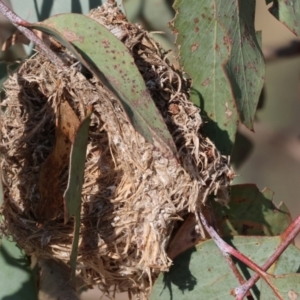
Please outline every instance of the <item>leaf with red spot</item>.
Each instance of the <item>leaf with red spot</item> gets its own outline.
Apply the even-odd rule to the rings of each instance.
[[[52,17],[42,22],[30,25],[30,27],[46,33],[54,37],[62,44],[69,49],[76,58],[93,73],[93,75],[101,81],[106,88],[110,90],[123,106],[128,116],[128,119],[139,133],[149,142],[153,144],[162,151],[165,157],[174,158],[177,151],[171,135],[161,115],[147,89],[144,80],[139,71],[130,52],[127,47],[102,25],[96,21],[83,15],[75,14],[60,14]]]
[[[264,63],[260,45],[260,35],[256,34],[254,26],[255,0],[246,1],[230,0],[226,1],[218,0],[189,1],[189,5],[184,0],[176,0],[174,6],[177,13],[172,25],[177,35],[176,43],[180,48],[180,61],[183,68],[190,76],[192,80],[191,100],[202,109],[202,113],[209,122],[204,127],[208,135],[215,143],[221,152],[230,155],[235,138],[238,122],[240,121],[250,129],[253,129],[253,122],[258,101],[264,79]]]

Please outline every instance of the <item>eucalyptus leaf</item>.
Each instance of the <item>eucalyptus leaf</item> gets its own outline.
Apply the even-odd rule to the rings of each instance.
[[[300,4],[299,0],[276,0],[272,1],[267,1],[267,4],[268,3],[272,2],[272,6],[269,9],[270,13],[281,22],[288,28],[297,36],[300,36]]]
[[[4,200],[3,185],[1,178],[0,180],[0,208],[2,205]],[[2,178],[2,171],[0,168],[0,175]],[[1,220],[1,214],[0,216],[0,222]]]
[[[272,201],[274,193],[268,189],[264,189],[261,193],[255,184],[241,184],[239,185],[233,185],[230,190],[230,202],[225,207],[217,202],[213,204],[215,215],[220,233],[222,236],[243,235],[256,235],[271,236],[278,235],[284,232],[291,222],[292,218],[288,209],[284,203],[280,203],[279,205],[275,205]]]
[[[229,155],[232,149],[239,120],[252,130],[256,108],[264,79],[264,62],[260,44],[260,34],[256,34],[254,27],[255,0],[244,1],[232,0],[227,1],[217,0],[213,1],[209,0],[200,1],[196,0],[190,0],[188,6],[185,0],[175,0],[174,7],[177,13],[173,23],[173,28],[177,35],[176,43],[180,49],[180,61],[183,68],[190,76],[192,80],[191,99],[196,105],[200,107],[207,123],[204,128],[209,136],[215,143],[219,150],[223,153]]]
[[[69,172],[68,185],[66,190],[64,194],[65,204],[65,222],[67,222],[71,216],[75,216],[75,224],[73,241],[71,254],[70,256],[71,276],[73,284],[75,285],[75,275],[77,258],[79,237],[80,223],[81,203],[81,199],[82,187],[84,179],[84,172],[88,139],[89,126],[91,118],[91,108],[86,117],[80,125],[76,134],[74,143],[71,150]]]
[[[127,47],[103,26],[94,20],[82,15],[72,14],[62,14],[50,18],[41,23],[32,24],[32,28],[40,30],[53,36],[73,53],[79,61],[85,65],[121,102],[133,126],[148,142],[152,143],[159,148],[164,155],[169,158],[173,158],[177,151],[171,135],[160,113],[154,103],[145,85],[145,83]]]

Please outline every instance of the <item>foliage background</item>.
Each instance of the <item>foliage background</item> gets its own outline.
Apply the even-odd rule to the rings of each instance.
[[[264,107],[257,112],[257,120],[254,126],[256,133],[246,132],[243,127],[241,129],[253,143],[253,150],[249,157],[237,172],[240,176],[235,182],[242,183],[250,182],[257,184],[260,189],[268,187],[275,192],[274,198],[275,202],[284,201],[289,208],[293,217],[296,217],[300,212],[299,190],[300,176],[300,118],[299,77],[300,55],[285,59],[276,59],[266,63],[265,100]],[[291,41],[297,41],[294,35],[286,28],[268,13],[264,0],[257,0],[256,30],[262,30],[263,50],[266,57],[269,57],[274,50],[290,44]]]
[[[276,58],[266,63],[266,77],[263,106],[257,113],[257,119],[254,126],[255,134],[248,131],[241,125],[240,130],[244,137],[239,139],[234,152],[246,153],[250,154],[240,166],[236,165],[236,171],[240,176],[235,179],[235,183],[256,183],[260,189],[268,187],[275,192],[274,202],[284,201],[290,209],[293,217],[300,213],[300,207],[298,187],[300,182],[300,122],[299,75],[300,55],[283,59]],[[173,0],[124,0],[128,18],[133,22],[140,22],[142,26],[151,31],[162,31],[166,34],[155,34],[156,38],[166,48],[173,48],[174,37],[166,24],[173,18],[174,13],[171,7]],[[268,13],[265,0],[257,0],[256,19],[256,30],[262,30],[263,49],[266,58],[270,58],[272,53],[277,49],[288,44],[296,39],[292,33]],[[26,3],[31,2],[41,8],[43,13],[41,19],[60,12],[69,12],[69,11],[86,13],[90,8],[101,4],[101,0],[62,1],[54,0],[27,0]],[[6,63],[27,56],[22,46],[17,45],[4,53],[0,52],[0,86],[5,75]],[[13,26],[6,21],[4,17],[0,16],[0,39],[1,45],[13,30]],[[18,11],[22,7],[18,7],[17,11],[26,20],[33,21],[34,11]],[[88,295],[83,295],[84,299],[98,299],[99,295],[96,290]],[[56,10],[50,10],[56,2]],[[43,6],[43,2],[48,4]],[[10,1],[14,4],[14,0]]]

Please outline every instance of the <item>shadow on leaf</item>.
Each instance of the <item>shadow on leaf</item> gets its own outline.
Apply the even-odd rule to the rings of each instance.
[[[218,227],[222,236],[233,236],[237,235],[256,236],[274,236],[280,234],[287,228],[291,221],[291,217],[287,208],[283,203],[278,206],[272,202],[273,194],[272,190],[266,189],[261,192],[254,184],[240,184],[231,186],[231,200],[228,205],[223,206],[216,202],[212,202],[213,207]]]
[[[2,243],[0,249],[0,255],[5,265],[1,267],[2,271],[4,266],[10,270],[15,269],[20,269],[15,271],[9,271],[14,274],[13,280],[7,273],[6,275],[9,282],[7,286],[10,286],[14,283],[10,281],[15,281],[15,285],[21,287],[17,291],[9,295],[6,295],[0,299],[5,300],[32,300],[37,299],[37,289],[34,283],[34,273],[30,270],[29,265],[29,261],[25,255],[23,256],[20,254],[18,258],[10,254],[8,247],[6,246],[7,240],[5,244]],[[6,286],[5,282],[2,282],[3,286]],[[16,246],[12,244],[12,247],[18,247]],[[23,283],[19,281],[24,280]],[[24,273],[26,274],[24,277]]]
[[[191,94],[192,94],[198,98],[198,103],[194,103],[195,105],[199,107],[201,111],[200,113],[204,123],[203,130],[204,135],[209,137],[213,142],[222,155],[230,155],[232,151],[233,145],[232,140],[231,142],[228,132],[229,131],[223,130],[219,127],[218,123],[211,119],[208,115],[204,108],[204,100],[200,92],[195,89],[191,89]]]
[[[191,272],[189,267],[191,258],[193,252],[196,252],[196,248],[194,247],[189,249],[179,256],[181,258],[175,260],[174,263],[170,269],[170,271],[164,274],[164,289],[168,287],[170,295],[170,300],[174,299],[173,298],[172,284],[176,285],[182,293],[188,292],[193,290],[197,284],[197,279]]]

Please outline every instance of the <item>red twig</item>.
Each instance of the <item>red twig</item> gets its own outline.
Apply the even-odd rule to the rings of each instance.
[[[238,280],[241,285],[245,283],[245,280],[241,275],[233,261],[229,254],[225,253],[223,253],[224,256],[229,266]]]
[[[248,294],[249,290],[261,276],[264,279],[273,291],[276,296],[280,299],[280,295],[276,289],[270,281],[266,272],[269,268],[278,258],[293,240],[297,234],[300,230],[300,216],[289,226],[282,236],[283,241],[272,256],[267,261],[262,268],[261,268],[251,260],[235,249],[222,240],[218,234],[214,229],[207,221],[204,216],[200,211],[199,214],[200,218],[204,227],[213,239],[225,258],[233,272],[240,282],[241,274],[237,275],[237,269],[232,268],[232,260],[228,261],[229,254],[233,256],[241,261],[257,273],[245,283],[233,290],[237,300],[241,300]]]
[[[221,251],[224,256],[227,256],[228,254],[232,255],[240,260],[263,277],[265,276],[265,272],[256,264],[244,255],[222,240],[221,238],[211,225],[209,224],[208,223],[204,216],[201,212],[199,212],[200,218],[203,225],[210,235],[215,242],[218,247]]]
[[[31,41],[36,44],[36,45],[40,50],[44,52],[48,59],[53,62],[56,66],[62,69],[65,67],[64,63],[46,44],[40,39],[38,37],[35,33],[26,27],[24,26],[28,26],[31,24],[21,18],[17,15],[8,7],[0,0],[0,12],[10,20],[18,29],[21,32]]]
[[[290,225],[281,236],[282,238],[282,243],[281,243],[273,254],[266,262],[261,269],[266,272],[279,257],[284,251],[293,241],[297,235],[300,231],[300,214]],[[259,278],[259,274],[254,274],[248,281],[237,288],[235,290],[236,300],[242,300],[245,296],[251,287],[256,283]]]

